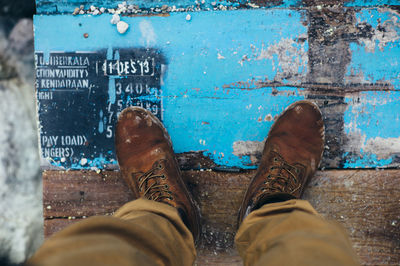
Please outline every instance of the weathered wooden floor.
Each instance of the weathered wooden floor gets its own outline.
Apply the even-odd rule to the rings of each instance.
[[[400,170],[330,170],[318,172],[308,187],[304,196],[318,211],[326,217],[340,222],[348,231],[355,249],[363,265],[400,264]],[[43,176],[43,196],[45,227],[45,236],[47,237],[69,224],[93,215],[110,215],[120,206],[133,198],[130,192],[119,176],[119,172],[107,171],[99,173],[91,171],[44,171]],[[253,175],[254,171],[235,173],[200,171],[185,171],[184,176],[201,208],[203,223],[203,231],[201,244],[198,251],[197,265],[242,265],[241,259],[233,248],[233,241],[236,225],[237,210],[248,183]]]

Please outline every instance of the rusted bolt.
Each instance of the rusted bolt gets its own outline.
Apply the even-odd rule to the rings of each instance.
[[[84,38],[88,38],[89,34],[88,33],[84,33],[83,37],[84,35]]]

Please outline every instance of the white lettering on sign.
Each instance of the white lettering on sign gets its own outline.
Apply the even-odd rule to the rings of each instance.
[[[46,147],[50,147],[55,146],[59,143],[56,142],[58,142],[59,136],[42,136],[41,139],[42,145]]]
[[[38,68],[36,72],[36,78],[86,78],[90,75],[87,69],[62,69]]]
[[[59,148],[55,147],[57,148],[44,148],[43,151],[43,156],[46,157],[61,157],[65,158],[67,157],[71,157],[74,153],[72,148]]]
[[[38,92],[38,99],[41,100],[52,100],[53,98],[53,92]]]
[[[35,56],[36,70],[35,74],[36,78],[35,85],[37,93],[41,131],[40,139],[43,157],[50,157],[50,162],[57,165],[61,162],[64,167],[75,167],[75,163],[84,157],[88,158],[84,165],[87,167],[92,166],[92,159],[100,156],[109,160],[114,157],[112,140],[114,136],[114,128],[119,113],[128,106],[141,106],[149,110],[158,117],[162,118],[161,74],[165,72],[164,58],[160,51],[150,48],[131,48],[113,49],[109,48],[96,51],[47,52],[37,52]]]
[[[44,57],[39,57],[35,55],[35,57],[36,67],[41,66],[89,66],[90,64],[89,58],[86,56],[72,55],[74,56],[62,55],[52,55],[50,56],[48,61],[45,60]]]
[[[76,136],[61,136],[61,145],[66,146],[79,146],[86,145],[87,141],[86,137],[82,135],[78,135]]]
[[[87,139],[84,135],[80,135],[52,136],[45,136],[45,135],[41,137],[42,146],[46,147],[63,146],[82,146],[87,145]]]
[[[105,60],[102,66],[103,71],[104,75],[121,76],[154,76],[154,68],[155,62],[154,58],[148,58],[141,60],[136,59],[122,60]]]
[[[124,85],[120,82],[116,82],[116,94],[118,95],[122,94],[123,90],[126,93],[131,94],[135,94],[136,98],[138,96],[146,95],[155,94],[156,98],[158,96],[157,93],[158,90],[149,86],[148,84],[138,83],[134,83],[130,82]]]
[[[41,89],[60,89],[69,90],[90,89],[91,87],[89,75],[89,71],[90,61],[88,56],[80,55],[54,55],[54,54],[49,57],[48,61],[45,61],[43,56],[35,55],[36,69],[36,88]]]
[[[76,89],[89,88],[89,79],[85,79],[79,80],[81,79],[76,80],[70,79],[65,80],[63,79],[41,79],[40,82],[40,87],[43,89],[55,89],[59,88],[72,89]]]
[[[43,150],[43,157],[58,157],[67,158],[73,156],[74,152],[73,146],[87,146],[88,144],[87,138],[83,135],[64,135],[60,136],[42,136],[41,139]]]

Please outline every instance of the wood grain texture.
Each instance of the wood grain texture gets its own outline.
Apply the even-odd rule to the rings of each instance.
[[[368,170],[331,170],[318,172],[309,185],[304,196],[323,216],[337,221],[343,225],[348,231],[354,247],[363,265],[398,264],[400,260],[400,187],[399,170],[386,170],[382,171]],[[202,240],[199,249],[198,265],[241,265],[241,261],[233,247],[233,240],[236,229],[237,211],[246,188],[255,171],[248,171],[237,173],[202,171],[184,171],[183,176],[195,198],[201,206],[203,227]],[[77,171],[44,171],[43,176],[44,196],[43,200],[46,238],[70,224],[90,215],[109,215],[126,202],[133,198],[117,172],[107,171],[101,173]]]

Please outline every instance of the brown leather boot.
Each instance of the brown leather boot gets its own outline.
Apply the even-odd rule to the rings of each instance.
[[[183,221],[192,233],[196,243],[200,233],[200,223],[199,212],[182,179],[181,174],[172,146],[170,138],[166,130],[162,124],[155,116],[145,109],[138,107],[130,107],[125,109],[120,113],[116,127],[115,140],[117,158],[121,171],[123,177],[137,198],[142,197],[167,204],[177,209]]]
[[[280,116],[271,128],[265,144],[261,161],[257,173],[250,183],[239,211],[238,226],[250,212],[259,208],[264,204],[292,199],[300,198],[307,183],[318,167],[321,159],[324,148],[324,124],[322,119],[322,115],[317,105],[308,101],[299,101],[289,106]]]

